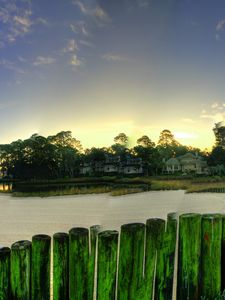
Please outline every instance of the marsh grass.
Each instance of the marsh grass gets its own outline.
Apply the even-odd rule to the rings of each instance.
[[[111,191],[110,195],[113,196],[118,196],[130,194],[139,193],[144,192],[144,190],[140,188],[120,188],[122,189],[118,189]]]
[[[41,181],[30,183],[23,182],[15,184],[19,187],[12,192],[13,197],[44,197],[70,195],[91,194],[109,193],[113,196],[116,196],[147,191],[179,190],[183,190],[187,193],[201,193],[206,192],[225,193],[225,178],[216,176],[214,177],[198,177],[194,178],[170,177],[166,176],[157,178],[155,177],[133,177],[119,178],[115,177],[85,178],[87,177],[65,180],[64,182],[60,181],[40,182]],[[12,191],[4,191],[8,193]]]
[[[58,196],[71,195],[90,194],[95,194],[108,193],[112,190],[111,187],[107,186],[98,186],[100,187],[88,188],[82,188],[76,187],[67,189],[57,190],[43,191],[23,192],[13,192],[12,195],[14,197],[45,197]]]

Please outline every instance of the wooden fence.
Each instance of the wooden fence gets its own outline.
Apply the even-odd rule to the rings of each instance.
[[[97,300],[111,300],[115,299],[122,300],[172,300],[174,280],[177,282],[176,299],[180,300],[215,299],[220,295],[225,288],[225,216],[217,214],[184,214],[179,217],[179,236],[177,240],[177,221],[176,214],[172,213],[167,216],[167,221],[156,218],[149,219],[145,223],[135,223],[122,225],[120,234],[116,231],[100,231],[100,226],[92,226],[89,230],[85,228],[72,228],[68,233],[57,233],[53,235],[53,252],[51,250],[51,237],[47,235],[35,235],[31,241],[20,241],[15,243],[9,248],[0,248],[0,300],[50,300],[51,253],[53,253],[53,300],[93,300],[93,294]],[[177,268],[174,268],[177,248],[178,260]],[[175,246],[178,239],[178,247]]]

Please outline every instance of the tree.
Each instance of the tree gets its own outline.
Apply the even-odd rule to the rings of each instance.
[[[214,147],[212,151],[208,157],[208,164],[213,166],[220,165],[225,165],[225,150],[224,148],[220,146],[215,146],[217,147]]]
[[[97,148],[93,147],[90,149],[86,149],[85,152],[85,157],[88,162],[98,162],[103,161],[105,160],[106,150],[105,148]]]
[[[128,136],[124,133],[120,133],[114,138],[114,142],[117,144],[119,144],[123,146],[126,146],[128,142]]]
[[[155,147],[155,143],[151,141],[151,139],[146,135],[143,136],[138,139],[137,140],[137,144],[141,146],[146,148],[151,147]]]
[[[164,129],[166,130],[163,130],[160,134],[159,138],[158,145],[165,147],[170,146],[178,146],[179,144],[180,143],[176,141],[173,134],[172,134],[170,130]]]
[[[72,137],[72,132],[70,131],[61,131],[55,135],[51,136],[48,137],[49,142],[57,146],[66,147],[68,147],[76,149],[81,152],[83,149],[80,141],[75,138]]]

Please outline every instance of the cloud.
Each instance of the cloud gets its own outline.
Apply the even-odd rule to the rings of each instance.
[[[40,17],[38,18],[37,18],[35,23],[38,24],[44,25],[47,26],[49,25],[49,23],[47,19]]]
[[[2,46],[4,46],[8,43],[10,43],[15,42],[18,38],[22,37],[30,32],[32,27],[33,23],[31,19],[32,13],[31,7],[29,2],[23,2],[23,4],[19,6],[17,6],[15,1],[9,0],[8,1],[4,1],[1,3],[0,14],[0,29],[0,36],[2,36],[3,37],[1,41]]]
[[[1,59],[0,62],[0,66],[1,66],[6,69],[13,71],[18,74],[25,74],[26,72],[26,71],[19,67],[13,62],[5,59]]]
[[[32,24],[31,20],[27,17],[15,16],[14,19],[15,23],[16,23],[21,26],[22,26],[22,27],[25,32],[29,31],[29,27],[30,28]]]
[[[216,26],[216,31],[215,38],[217,41],[221,41],[221,34],[224,30],[225,26],[225,19],[223,19],[219,21],[218,22]]]
[[[212,109],[213,107],[213,109],[218,107],[218,103],[216,102],[212,104],[211,107]]]
[[[55,59],[51,57],[47,56],[48,57],[38,56],[37,56],[33,62],[33,64],[34,66],[47,65],[53,64],[55,61]]]
[[[79,42],[80,44],[90,48],[95,48],[95,45],[92,43],[88,41],[84,40],[79,40]]]
[[[70,65],[73,66],[80,66],[82,63],[82,61],[78,58],[76,54],[73,54],[71,57],[70,61]]]
[[[92,18],[96,21],[98,25],[101,25],[105,23],[111,22],[111,18],[110,17],[107,13],[101,6],[97,4],[90,6],[85,3],[78,0],[77,0],[73,2],[73,3],[78,6],[80,10],[83,14],[88,16]]]
[[[110,62],[118,62],[126,61],[130,60],[126,57],[122,55],[118,54],[113,54],[107,53],[109,54],[105,54],[101,57],[104,59]]]
[[[64,53],[68,53],[73,52],[77,50],[78,50],[78,46],[76,41],[74,39],[70,39],[67,43],[66,47],[64,48],[63,48],[62,52]]]
[[[210,109],[206,110],[207,109],[203,109],[200,116],[201,119],[208,119],[213,121],[214,122],[219,122],[225,120],[225,103],[224,103],[221,101],[215,101],[210,105]]]
[[[94,16],[101,21],[106,22],[110,22],[111,20],[107,13],[99,6],[97,6],[94,11]]]
[[[222,31],[224,29],[225,23],[225,19],[223,19],[219,21],[216,26],[216,31]]]
[[[175,138],[182,139],[197,139],[198,137],[199,136],[194,133],[179,132],[175,132],[174,134]]]

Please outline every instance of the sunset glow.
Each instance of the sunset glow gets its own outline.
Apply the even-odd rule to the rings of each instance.
[[[71,130],[74,136],[81,141],[84,147],[111,145],[116,134],[123,132],[130,136],[131,144],[135,144],[137,137],[146,134],[157,143],[160,132],[164,129],[172,130],[179,142],[203,148],[211,148],[215,141],[212,129],[215,122],[223,121],[225,114],[225,87],[222,80],[225,76],[224,44],[225,44],[224,22],[225,15],[221,14],[225,6],[220,0],[217,4],[207,1],[191,1],[137,0],[133,1],[125,0],[120,1],[86,0],[47,1],[11,0],[2,0],[0,10],[0,86],[1,90],[0,101],[0,126],[2,130],[0,143],[7,143],[20,138],[27,138],[35,132],[46,136],[64,130]]]

